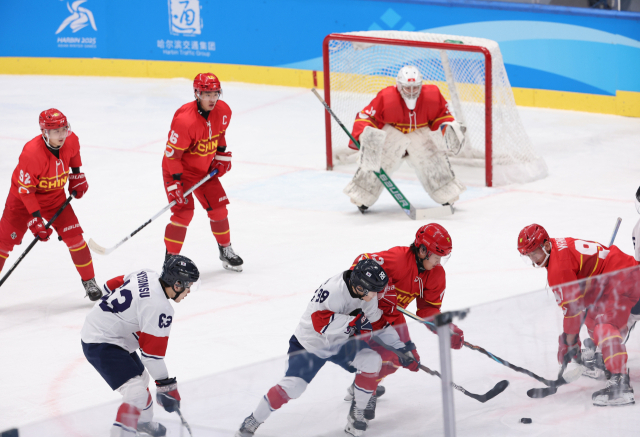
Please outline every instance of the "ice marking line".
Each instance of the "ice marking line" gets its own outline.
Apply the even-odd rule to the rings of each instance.
[[[62,386],[67,380],[74,376],[76,368],[86,361],[86,357],[82,356],[77,358],[65,367],[57,376],[53,378],[53,382],[49,387],[45,404],[51,418],[57,419],[59,425],[65,429],[69,435],[80,437],[84,437],[84,434],[80,434],[75,428],[66,415],[62,415],[59,405],[60,396],[59,393]]]

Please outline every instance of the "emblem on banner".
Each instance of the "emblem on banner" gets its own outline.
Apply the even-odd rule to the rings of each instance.
[[[203,26],[200,14],[201,7],[198,0],[168,0],[170,33],[173,35],[191,36],[200,35]]]
[[[70,5],[67,2],[67,8],[71,14],[71,15],[64,20],[55,33],[58,34],[64,30],[68,25],[74,33],[89,25],[97,32],[97,28],[93,14],[89,9],[79,6],[88,0],[77,0]]]

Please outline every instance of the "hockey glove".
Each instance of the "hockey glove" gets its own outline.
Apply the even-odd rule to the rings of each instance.
[[[157,388],[156,399],[159,405],[163,407],[167,412],[171,413],[177,411],[180,407],[180,402],[181,398],[178,392],[176,378],[166,378],[168,379],[158,380],[155,381]]]
[[[406,343],[404,348],[398,350],[402,353],[398,357],[401,365],[411,371],[416,372],[419,370],[420,358],[417,352],[415,344],[410,341]]]
[[[231,164],[232,153],[227,151],[223,152],[217,151],[216,155],[212,165],[212,169],[218,169],[217,177],[221,177],[229,171],[230,171],[232,165]]]
[[[357,314],[353,320],[348,324],[350,336],[359,335],[367,333],[371,333],[373,329],[371,324],[365,315],[361,312],[361,313]]]
[[[173,181],[165,183],[165,187],[169,201],[176,201],[175,207],[182,208],[186,204],[184,198],[182,181],[178,180],[173,180]]]
[[[34,217],[28,222],[28,226],[29,230],[33,233],[33,235],[41,241],[48,241],[51,234],[52,234],[53,230],[49,228],[50,229],[45,229],[45,223],[42,217],[38,216],[39,217]]]
[[[84,173],[69,174],[69,185],[68,190],[70,194],[76,192],[75,198],[80,199],[87,192],[88,188],[88,183]]]
[[[464,341],[464,334],[462,330],[455,325],[456,324],[451,323],[450,325],[451,329],[451,348],[457,350],[462,348]]]
[[[569,353],[572,359],[578,360],[581,347],[581,342],[578,336],[576,334],[576,340],[574,344],[570,345],[567,344],[567,334],[563,332],[558,339],[559,342],[557,359],[558,359],[559,364],[562,364],[565,356]]]

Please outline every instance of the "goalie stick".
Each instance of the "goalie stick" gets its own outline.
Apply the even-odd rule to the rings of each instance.
[[[582,365],[564,375],[563,374],[571,359],[571,350],[563,357],[563,361],[558,375],[558,379],[552,383],[548,388],[534,388],[527,391],[527,395],[531,398],[543,398],[555,394],[560,386],[568,384],[578,379],[582,373]],[[618,217],[612,235],[609,245],[609,247],[613,245],[622,220],[620,217]],[[581,322],[580,330],[585,321],[588,310],[587,308]],[[598,296],[593,305],[594,305],[601,296]]]
[[[417,209],[413,206],[381,167],[379,171],[374,173],[383,185],[402,209],[411,219],[416,220],[446,216],[453,214],[453,205],[445,205],[438,207],[423,209]],[[326,102],[319,94],[315,88],[311,88],[313,93],[324,106],[327,111],[341,127],[358,149],[360,149],[360,144],[351,134],[339,119]]]
[[[108,255],[148,225],[157,218],[176,204],[176,201],[174,200],[163,208],[157,213],[143,224],[119,242],[114,246],[109,248],[105,248],[97,243],[92,239],[89,240],[88,244],[91,249],[95,252],[102,255]],[[215,169],[209,173],[197,183],[186,191],[183,196],[186,198],[189,195],[196,189],[218,173],[218,169]],[[188,199],[184,200],[188,202]]]
[[[481,347],[464,341],[463,344],[466,347],[479,352],[487,356],[500,364],[518,372],[525,374],[549,386],[555,382],[539,376],[536,374],[524,368],[514,365],[503,359],[498,357]],[[411,318],[427,325],[432,331],[436,329],[435,323],[431,322],[416,315],[398,306],[397,310]]]
[[[2,286],[7,279],[16,268],[19,264],[26,256],[39,240],[36,236],[27,248],[0,281],[0,286]],[[49,228],[62,212],[69,204],[74,197],[75,199],[76,191],[73,191],[71,194],[62,205],[60,209],[56,212],[49,222],[45,224],[45,229]]]
[[[486,393],[479,395],[468,391],[462,387],[452,382],[451,384],[453,388],[474,399],[482,403],[487,402],[501,393],[508,387],[509,383],[507,380],[502,380]],[[386,344],[376,336],[372,335],[371,339],[385,349],[390,351],[403,358],[406,359],[400,351]],[[438,371],[432,370],[422,364],[418,364],[420,369],[432,375],[442,379],[441,375]]]

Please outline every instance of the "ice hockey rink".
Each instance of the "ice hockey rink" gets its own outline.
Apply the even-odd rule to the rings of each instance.
[[[233,156],[233,169],[221,180],[232,203],[228,206],[232,245],[245,262],[242,274],[223,270],[205,212],[197,208],[182,253],[195,261],[201,272],[202,286],[177,306],[166,359],[170,374],[178,379],[183,412],[196,436],[230,436],[283,373],[289,339],[313,292],[324,280],[349,267],[357,254],[410,244],[421,222],[409,220],[387,193],[363,216],[342,192],[356,167],[344,166],[325,172],[324,109],[308,89],[223,82],[224,99],[234,111],[226,137]],[[468,189],[455,206],[455,215],[437,220],[452,234],[453,254],[445,268],[448,282],[442,310],[471,309],[466,319],[457,322],[469,342],[482,346],[500,357],[552,380],[557,376],[556,350],[562,315],[546,285],[546,272],[523,265],[515,248],[519,229],[534,222],[545,226],[552,237],[576,237],[608,244],[617,216],[623,220],[615,245],[632,254],[631,230],[639,218],[632,200],[640,182],[640,119],[590,113],[518,107],[527,132],[549,167],[549,177],[529,184],[486,188],[482,168],[454,168]],[[64,112],[80,140],[83,166],[90,188],[86,196],[72,202],[86,236],[105,246],[112,246],[166,205],[160,166],[170,123],[176,108],[192,99],[190,80],[33,76],[0,76],[0,198],[7,198],[12,173],[24,144],[38,134],[37,116],[43,110],[54,106]],[[48,243],[38,243],[0,290],[0,431],[19,427],[21,436],[106,436],[122,397],[112,391],[82,355],[79,331],[92,304],[87,298],[66,249],[54,236]],[[604,386],[604,382],[582,378],[545,399],[529,399],[525,391],[542,384],[468,349],[452,351],[454,382],[475,393],[484,393],[503,378],[511,382],[505,392],[484,405],[455,391],[456,422],[458,436],[634,436],[640,428],[639,407],[594,408],[590,394]],[[423,436],[444,434],[440,379],[402,369],[384,381],[387,392],[379,401],[375,420],[370,423],[366,436]],[[328,363],[300,399],[288,403],[259,428],[255,436],[342,436],[350,403],[342,401],[353,376]],[[167,213],[107,257],[93,254],[97,282],[146,267],[160,271],[164,257],[163,232],[169,217]],[[415,322],[408,323],[424,365],[439,370],[437,337]],[[434,206],[407,165],[394,175],[395,182],[416,207]],[[632,385],[640,388],[640,333],[634,332],[627,344]],[[156,416],[173,436],[186,435],[176,415],[169,415],[156,406]],[[4,275],[33,238],[27,233],[21,246],[15,248],[5,266]],[[532,418],[533,424],[520,424],[521,417]]]

